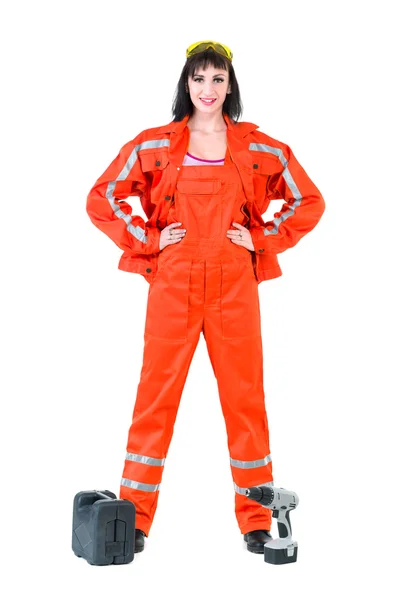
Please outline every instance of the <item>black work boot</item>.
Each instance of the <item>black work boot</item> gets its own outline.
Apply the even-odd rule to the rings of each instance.
[[[144,550],[144,539],[146,535],[141,529],[135,529],[135,544],[134,553],[140,552]]]
[[[255,530],[244,534],[244,541],[247,542],[247,550],[254,553],[264,553],[264,544],[269,541],[273,539],[271,535],[269,530]]]

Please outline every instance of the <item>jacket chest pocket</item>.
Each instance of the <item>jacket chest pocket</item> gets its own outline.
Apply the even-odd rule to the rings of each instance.
[[[159,199],[164,199],[162,196],[165,190],[165,194],[167,197],[170,181],[168,149],[162,150],[143,150],[139,153],[142,171],[146,178],[150,195],[150,199],[153,204],[157,204]]]
[[[262,212],[265,212],[269,203],[268,196],[270,192],[269,188],[272,176],[282,171],[282,166],[278,158],[273,154],[262,152],[257,153],[259,154],[252,153],[252,165],[251,170],[253,178],[254,194],[256,204]]]

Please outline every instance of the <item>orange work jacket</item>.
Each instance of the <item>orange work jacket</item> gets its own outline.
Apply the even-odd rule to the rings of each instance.
[[[140,274],[150,283],[156,275],[161,231],[167,224],[167,215],[174,198],[177,178],[189,145],[190,132],[187,124],[190,115],[186,115],[182,121],[172,121],[167,125],[144,130],[121,148],[120,152],[97,180],[88,194],[86,208],[91,221],[123,250],[117,267],[122,270]],[[250,231],[255,249],[252,253],[254,270],[259,283],[282,275],[277,255],[295,244],[318,223],[325,209],[325,202],[319,190],[296,159],[290,147],[260,131],[256,124],[248,122],[235,122],[224,112],[223,117],[227,125],[227,145],[241,178],[245,197],[242,211],[248,218],[247,226]],[[283,199],[281,211],[275,213],[273,220],[264,222],[262,216],[273,199]],[[125,200],[130,196],[138,196],[148,220],[132,213],[132,206]]]

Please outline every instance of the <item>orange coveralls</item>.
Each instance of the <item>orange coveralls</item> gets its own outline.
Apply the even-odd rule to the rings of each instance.
[[[263,362],[258,285],[261,281],[281,275],[277,254],[293,246],[318,223],[325,209],[323,197],[287,145],[258,130],[257,124],[244,122],[235,123],[225,114],[228,146],[223,166],[181,165],[189,142],[188,115],[181,121],[143,131],[127,144],[90,190],[87,200],[87,211],[93,223],[110,237],[124,252],[119,264],[120,269],[142,274],[149,283],[142,369],[129,433],[119,497],[131,500],[136,505],[136,526],[148,535],[156,510],[164,465],[185,380],[201,331],[204,336],[217,383],[226,428],[235,496],[235,513],[241,533],[271,528],[271,511],[245,496],[246,487],[267,484],[274,485],[263,386]],[[254,253],[232,242],[225,234],[234,221],[248,227],[254,243]],[[182,240],[159,251],[160,229],[173,222],[180,222],[187,231]],[[271,199],[286,199],[273,221],[264,223],[262,217]],[[132,214],[132,208],[124,199],[131,195],[139,196],[149,221]]]
[[[119,497],[131,500],[136,505],[136,526],[148,534],[155,514],[163,470],[185,381],[201,332],[204,336],[214,373],[217,379],[220,400],[225,421],[235,495],[235,513],[241,533],[257,529],[271,529],[271,511],[245,496],[245,488],[255,485],[273,484],[268,425],[264,400],[263,377],[263,360],[258,287],[249,250],[233,243],[225,234],[234,221],[244,225],[247,218],[240,210],[245,198],[238,172],[227,150],[223,166],[182,166],[173,205],[168,213],[167,224],[180,221],[187,232],[181,241],[165,247],[160,254],[157,274],[149,289],[146,320],[143,365],[128,439],[127,450]]]

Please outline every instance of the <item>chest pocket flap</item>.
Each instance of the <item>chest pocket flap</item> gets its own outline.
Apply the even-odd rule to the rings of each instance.
[[[282,166],[279,160],[275,155],[268,153],[263,153],[259,155],[252,155],[252,173],[262,175],[271,175],[282,170]]]
[[[168,165],[169,161],[168,152],[166,151],[161,151],[153,152],[155,151],[147,152],[143,151],[139,153],[142,170],[143,172],[156,171],[163,170]]]
[[[216,194],[220,190],[221,186],[221,181],[217,179],[200,179],[182,179],[178,180],[177,184],[177,188],[180,193],[195,195],[200,194]]]

